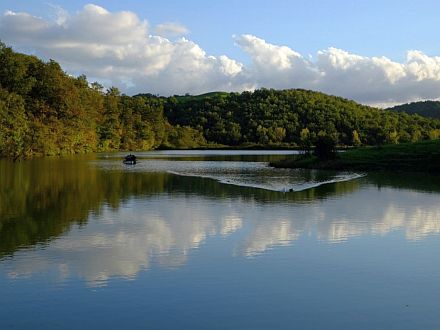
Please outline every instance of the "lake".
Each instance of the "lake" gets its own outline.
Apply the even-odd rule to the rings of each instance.
[[[15,163],[0,159],[0,329],[316,329],[440,329],[440,177],[420,174],[331,172],[269,168],[266,162],[291,156],[294,151],[154,151],[138,153],[139,163],[133,166],[122,164],[123,153],[100,154],[74,157],[37,159]]]

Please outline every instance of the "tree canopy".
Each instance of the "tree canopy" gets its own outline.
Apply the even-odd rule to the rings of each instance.
[[[208,141],[228,145],[238,145],[246,143],[274,144],[285,143],[291,145],[301,146],[306,149],[321,136],[329,136],[340,145],[373,145],[423,140],[437,137],[440,132],[440,121],[400,112],[388,111],[362,105],[346,99],[308,90],[297,89],[285,90],[261,89],[253,92],[212,94],[202,98],[178,98],[174,97],[168,98],[165,107],[165,113],[171,124],[187,125],[201,131]]]
[[[172,147],[191,147],[205,143],[200,133],[190,127],[169,125],[163,111],[165,100],[155,97],[130,97],[122,94],[115,86],[105,91],[99,83],[89,83],[84,75],[75,78],[65,73],[55,61],[44,62],[33,56],[18,53],[0,43],[0,156],[14,158],[28,157],[38,155],[55,155],[117,150],[147,150],[161,146]],[[183,141],[190,142],[187,146]],[[179,137],[178,144],[175,137]]]
[[[84,75],[73,77],[64,72],[58,63],[52,60],[45,62],[36,57],[15,52],[0,42],[0,157],[18,158],[47,155],[55,155],[118,150],[148,150],[158,148],[193,148],[214,144],[232,146],[251,144],[301,147],[309,150],[321,136],[327,136],[340,145],[374,145],[440,138],[440,121],[402,112],[388,111],[361,105],[353,101],[312,91],[298,89],[284,90],[262,89],[237,93],[214,92],[195,96],[190,95],[163,97],[150,94],[140,94],[132,97],[122,94],[117,87],[111,87],[106,90],[97,82],[89,83]]]
[[[440,101],[431,101],[427,101],[413,102],[396,106],[388,109],[395,111],[401,111],[405,112],[409,114],[417,114],[421,116],[440,119]]]

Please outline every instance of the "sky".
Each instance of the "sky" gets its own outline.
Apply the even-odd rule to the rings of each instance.
[[[53,59],[60,63],[65,71],[76,76],[84,73],[90,81],[98,81],[107,87],[116,86],[126,94],[149,93],[164,95],[185,94],[198,94],[215,90],[232,91],[252,90],[258,88],[307,88],[352,99],[365,104],[383,106],[420,100],[440,98],[440,45],[438,41],[440,1],[372,0],[295,1],[279,0],[203,1],[197,0],[175,1],[112,1],[0,0],[0,39],[15,50],[36,55],[44,60]]]

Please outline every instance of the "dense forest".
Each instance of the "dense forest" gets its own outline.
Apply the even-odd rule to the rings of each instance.
[[[36,57],[15,52],[0,42],[0,156],[12,158],[119,150],[146,150],[158,148],[192,148],[210,145],[242,146],[246,144],[308,147],[320,136],[329,136],[341,145],[372,145],[440,138],[440,121],[400,112],[386,111],[361,105],[349,100],[306,90],[283,90],[261,89],[253,92],[233,93],[210,93],[198,96],[183,96],[161,97],[149,94],[142,94],[131,97],[123,94],[114,86],[106,90],[97,82],[89,83],[85,76],[73,77],[65,73],[57,62],[52,60],[45,62]]]
[[[419,102],[414,102],[406,104],[399,105],[388,109],[394,111],[401,111],[405,112],[409,114],[417,114],[421,116],[440,119],[440,101],[421,101]]]
[[[208,141],[229,145],[239,145],[247,143],[272,144],[286,143],[301,146],[313,143],[318,136],[331,136],[339,145],[373,145],[435,139],[440,137],[440,121],[400,112],[387,111],[362,105],[346,99],[308,90],[283,90],[261,89],[253,92],[233,93],[211,93],[203,97],[190,96],[169,98],[165,106],[165,114],[172,125],[188,125],[202,132]]]
[[[74,77],[67,75],[53,59],[46,63],[33,56],[18,53],[0,43],[0,156],[15,158],[29,157],[36,155],[54,155],[116,150],[145,150],[159,147],[178,148],[190,148],[206,143],[200,132],[188,127],[171,126],[163,115],[164,100],[156,97],[131,97],[121,94],[117,88],[111,87],[105,91],[99,83],[89,83],[85,76]]]

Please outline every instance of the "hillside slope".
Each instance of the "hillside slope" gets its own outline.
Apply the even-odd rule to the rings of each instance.
[[[172,125],[186,125],[201,131],[208,141],[228,145],[240,145],[245,143],[274,144],[284,143],[299,145],[312,144],[318,135],[332,136],[339,144],[352,145],[366,144],[371,145],[415,141],[437,137],[440,133],[440,121],[409,115],[403,112],[388,111],[370,107],[342,98],[308,90],[297,89],[285,90],[261,89],[253,92],[211,94],[183,99],[174,97],[168,98],[165,104],[165,114]]]
[[[405,112],[409,114],[417,114],[421,116],[440,119],[440,101],[421,101],[419,102],[414,102],[406,104],[399,105],[388,109],[394,111],[401,111]]]

